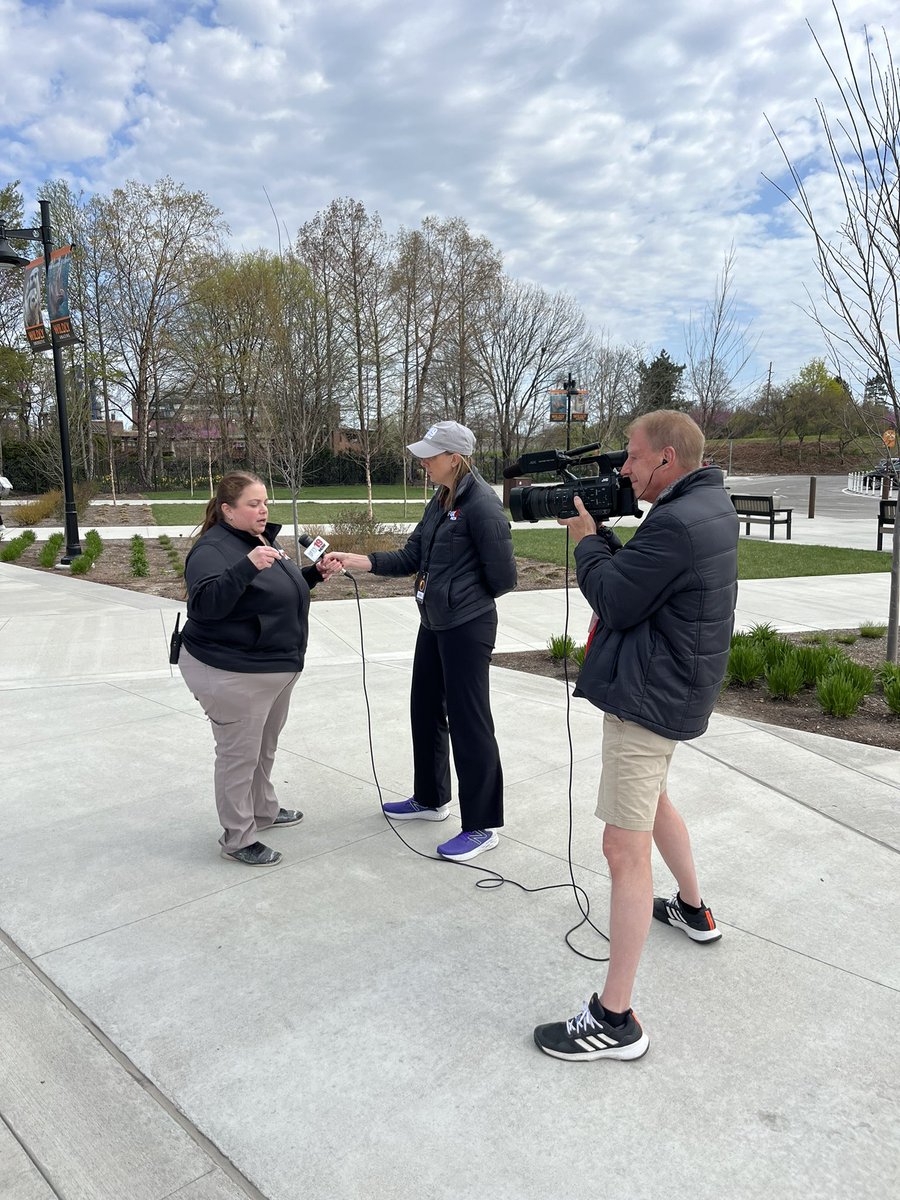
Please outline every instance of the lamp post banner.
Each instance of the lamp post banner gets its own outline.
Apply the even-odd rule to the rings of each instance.
[[[69,306],[68,288],[72,246],[68,245],[53,251],[47,276],[47,301],[51,327],[58,340],[60,346],[72,345],[78,341],[73,332]]]
[[[24,300],[24,323],[26,335],[32,351],[36,353],[51,348],[51,342],[44,322],[43,311],[43,291],[42,282],[44,259],[40,257],[29,262],[25,269]]]

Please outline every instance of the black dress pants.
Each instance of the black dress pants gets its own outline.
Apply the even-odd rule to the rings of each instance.
[[[463,831],[500,827],[503,823],[503,778],[489,698],[489,667],[497,630],[497,613],[492,611],[454,628],[437,632],[420,626],[414,658],[410,702],[414,765],[414,797],[419,804],[435,808],[451,802],[449,747],[452,743]]]

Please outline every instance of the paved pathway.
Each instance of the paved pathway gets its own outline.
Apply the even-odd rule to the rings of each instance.
[[[770,1200],[881,1200],[900,1191],[896,1146],[900,964],[895,948],[900,888],[900,754],[729,718],[714,718],[707,736],[678,749],[670,782],[691,827],[705,891],[726,933],[718,945],[698,948],[672,929],[652,928],[639,978],[635,1004],[653,1042],[639,1063],[563,1064],[540,1055],[529,1041],[534,1023],[573,1014],[603,971],[568,952],[561,936],[579,918],[569,891],[475,890],[476,871],[413,856],[384,824],[372,775],[359,657],[359,612],[352,598],[313,606],[310,654],[281,743],[277,772],[282,798],[307,812],[302,826],[277,832],[285,863],[271,872],[247,872],[217,857],[210,732],[165,652],[177,602],[0,563],[0,748],[7,834],[0,888],[0,1196],[5,1200],[344,1200],[469,1200],[489,1194],[504,1200]],[[565,690],[554,681],[495,668],[492,698],[506,774],[507,820],[500,846],[484,863],[532,887],[566,881],[568,748]],[[411,600],[362,602],[375,760],[384,797],[409,794],[408,685],[417,614]],[[742,584],[738,623],[769,620],[782,628],[828,627],[886,614],[887,574]],[[599,769],[599,716],[577,700],[570,711],[574,756],[573,864],[603,928],[609,888],[592,811]],[[502,597],[499,648],[538,646],[563,627],[567,600],[559,591]],[[416,848],[433,853],[436,830],[414,825],[401,831]],[[579,596],[569,596],[572,628],[583,628],[588,614]],[[601,956],[603,943],[579,932],[576,945]],[[657,861],[657,890],[672,883]]]

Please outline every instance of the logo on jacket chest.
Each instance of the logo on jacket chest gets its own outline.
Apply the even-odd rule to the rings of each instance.
[[[449,520],[454,522],[460,519],[461,514],[461,510],[457,507],[456,509],[450,510],[448,514]]]

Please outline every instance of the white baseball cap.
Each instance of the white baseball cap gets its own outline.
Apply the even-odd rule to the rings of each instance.
[[[421,441],[408,445],[407,448],[414,457],[421,458],[429,458],[444,452],[453,452],[468,456],[474,451],[476,438],[473,433],[466,427],[457,422],[448,420],[435,423],[428,430]]]

